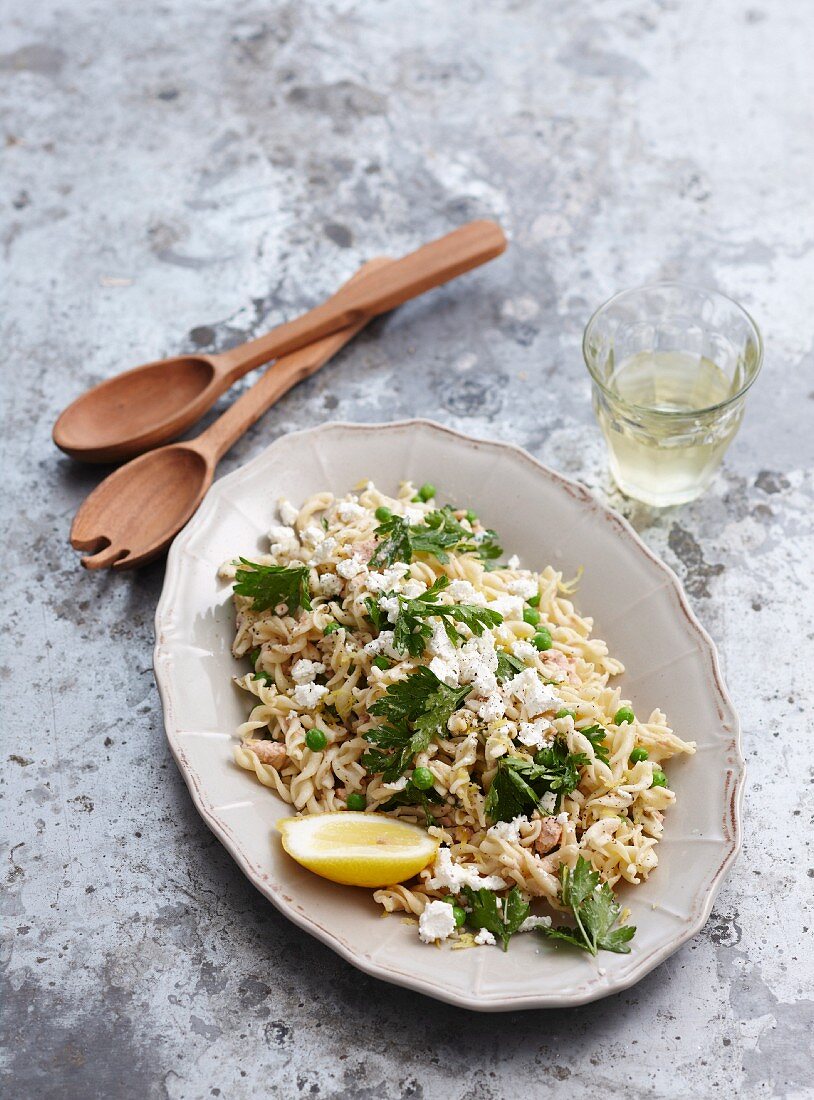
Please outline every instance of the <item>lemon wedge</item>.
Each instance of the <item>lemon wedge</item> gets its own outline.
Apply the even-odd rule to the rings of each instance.
[[[423,869],[435,858],[440,843],[419,827],[381,814],[346,811],[340,811],[301,818],[286,818],[277,823],[285,851],[298,863],[317,874],[334,882],[370,888],[392,885],[409,879]]]

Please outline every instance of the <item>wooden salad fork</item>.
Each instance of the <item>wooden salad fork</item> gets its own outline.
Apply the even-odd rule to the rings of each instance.
[[[373,280],[350,281],[328,301],[243,346],[218,354],[177,357],[146,364],[102,382],[78,398],[60,415],[52,432],[57,446],[72,457],[90,462],[109,462],[125,460],[178,437],[190,428],[236,380],[258,366],[393,308],[492,259],[504,251],[507,241],[500,227],[493,221],[473,221],[392,263]]]
[[[109,567],[119,570],[137,567],[160,555],[192,516],[210,485],[218,462],[240,437],[290,388],[319,369],[363,328],[368,317],[351,326],[277,360],[234,404],[193,440],[167,445],[136,457],[110,474],[83,502],[73,522],[70,538],[73,548],[90,553],[81,562],[88,570]],[[383,276],[396,262],[381,258],[368,261],[345,286]]]

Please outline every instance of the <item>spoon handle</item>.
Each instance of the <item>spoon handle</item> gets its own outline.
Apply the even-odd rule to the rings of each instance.
[[[234,444],[278,399],[296,384],[314,373],[329,360],[363,328],[369,319],[365,317],[354,324],[279,359],[219,417],[193,441],[192,445],[214,466]],[[344,286],[348,287],[375,272],[382,274],[396,262],[383,258],[376,258],[366,263]]]
[[[213,357],[227,385],[260,365],[357,323],[387,311],[488,261],[504,251],[507,243],[501,228],[493,221],[483,220],[469,223],[397,260],[371,278],[360,279],[358,285],[347,285],[329,300],[299,317],[240,347]]]

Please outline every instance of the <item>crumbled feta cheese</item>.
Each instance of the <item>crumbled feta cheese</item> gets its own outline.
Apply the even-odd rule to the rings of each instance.
[[[309,524],[301,533],[300,537],[303,544],[315,548],[326,540],[326,534],[323,528],[315,524]]]
[[[496,945],[496,938],[487,928],[481,928],[474,938],[476,944],[481,945]]]
[[[536,579],[530,577],[514,579],[508,585],[508,590],[511,594],[519,596],[523,599],[527,600],[535,596],[539,589],[538,583]]]
[[[405,789],[408,783],[408,779],[407,776],[403,776],[393,783],[386,783],[382,784],[383,789],[395,792],[401,791]]]
[[[488,830],[488,835],[504,840],[512,842],[516,842],[520,840],[520,832],[521,826],[529,824],[528,817],[521,815],[508,822],[504,821],[498,822]]]
[[[454,662],[441,657],[433,657],[429,664],[430,671],[449,687],[458,688],[459,682],[457,664]]]
[[[427,591],[427,585],[423,582],[419,580],[410,579],[405,581],[401,589],[401,594],[407,599],[415,599]]]
[[[548,710],[558,708],[560,704],[559,698],[549,686],[544,684],[535,670],[527,667],[523,672],[516,675],[505,685],[505,689],[508,694],[518,699],[525,708],[529,718],[533,718]]]
[[[389,597],[384,597],[380,598],[378,605],[380,609],[386,613],[390,623],[395,623],[398,617],[400,609],[400,602],[398,596],[393,596]]]
[[[455,647],[447,635],[440,621],[434,618],[430,624],[432,632],[431,636],[427,643],[427,650],[431,655],[440,657],[450,661],[457,661],[457,656]]]
[[[433,900],[426,905],[419,919],[419,935],[421,940],[426,943],[447,939],[455,929],[456,925],[452,906],[446,902],[438,900]]]
[[[300,512],[285,498],[280,498],[278,505],[278,512],[282,524],[293,527]]]
[[[337,546],[337,541],[333,536],[328,536],[314,548],[310,561],[310,565],[318,565],[327,561],[333,556]]]
[[[292,679],[298,684],[313,683],[317,674],[325,673],[325,665],[320,663],[305,659],[300,659],[294,665],[291,670]]]
[[[354,501],[348,501],[346,502],[340,502],[337,509],[340,520],[345,523],[349,523],[366,515],[366,509]]]
[[[322,595],[328,597],[338,595],[342,590],[342,579],[335,574],[331,573],[325,573],[320,576],[319,581],[319,588]]]
[[[485,596],[472,585],[469,581],[457,579],[451,582],[446,590],[454,601],[458,602],[478,605],[483,606],[486,602]]]
[[[425,517],[425,513],[420,509],[405,506],[404,513],[405,516],[411,525],[422,523]]]
[[[474,710],[483,721],[488,722],[499,720],[505,715],[505,702],[499,692],[493,692],[485,700],[471,699],[467,698],[467,704],[468,708]]]
[[[389,657],[394,660],[399,660],[403,659],[403,655],[393,647],[394,632],[385,630],[380,632],[378,637],[365,644],[362,650],[368,655],[373,657],[382,654]]]
[[[466,642],[457,655],[460,682],[472,684],[474,694],[484,698],[497,692],[497,680],[495,674],[498,663],[498,657],[494,647],[494,637],[489,633],[485,633],[479,637]]]
[[[486,605],[489,609],[497,612],[503,617],[504,621],[522,621],[523,613],[523,600],[518,596],[507,594],[498,597],[491,601]]]
[[[545,718],[539,718],[532,722],[520,722],[517,740],[526,747],[540,749],[552,740],[553,727]]]
[[[399,589],[406,573],[409,573],[410,566],[402,562],[396,562],[382,572],[374,571],[369,572],[366,582],[366,586],[372,593],[376,594]]]
[[[550,927],[552,922],[550,916],[541,916],[531,915],[523,921],[518,930],[520,932],[530,932],[540,927]]]
[[[435,875],[427,884],[430,889],[447,889],[454,894],[458,894],[463,886],[468,886],[474,889],[483,889],[498,890],[503,889],[507,886],[503,879],[496,875],[481,876],[475,867],[453,863],[449,847],[440,847],[433,870]]]
[[[346,579],[350,579],[363,573],[366,572],[366,564],[359,558],[355,556],[339,562],[336,567],[337,574]]]
[[[556,808],[557,800],[557,794],[553,791],[549,791],[544,794],[540,800],[539,805],[541,810],[548,815],[552,815]]]
[[[293,691],[293,699],[296,705],[305,708],[314,708],[323,697],[328,694],[329,688],[314,683],[298,684]]]
[[[507,563],[506,568],[510,570],[517,570],[519,567],[519,557],[515,554],[510,557]]]
[[[269,528],[268,535],[269,542],[277,542],[284,543],[293,541],[297,543],[297,537],[293,527],[285,525],[273,525]]]
[[[512,654],[523,661],[528,662],[536,658],[538,652],[535,646],[529,642],[521,640],[512,644]]]

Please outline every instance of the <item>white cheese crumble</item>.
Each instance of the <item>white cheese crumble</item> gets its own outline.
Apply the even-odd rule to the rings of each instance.
[[[345,523],[349,523],[355,520],[363,517],[366,513],[366,509],[353,501],[339,502],[337,510],[340,520]]]
[[[481,945],[496,945],[496,938],[487,928],[481,928],[474,938],[476,944]]]
[[[329,690],[327,687],[313,683],[298,684],[294,689],[293,694],[293,699],[296,705],[305,708],[314,708],[323,697],[328,694]]]
[[[390,623],[395,623],[398,617],[400,608],[399,596],[381,597],[378,604],[380,609],[386,613]]]
[[[532,722],[520,722],[517,740],[526,747],[540,749],[552,740],[553,727],[546,719],[539,718]]]
[[[303,544],[315,548],[326,540],[326,534],[323,528],[312,523],[302,531],[300,537]]]
[[[499,839],[514,842],[520,841],[520,831],[522,826],[530,824],[528,818],[524,815],[520,815],[509,821],[502,821],[489,828],[488,835],[493,836]]]
[[[527,578],[519,578],[509,582],[508,587],[509,593],[520,597],[524,600],[528,600],[536,595],[538,591],[538,582],[534,579],[529,577]]]
[[[505,690],[509,695],[519,700],[525,708],[529,718],[534,718],[547,710],[558,708],[560,704],[557,696],[548,685],[544,684],[534,669],[529,667],[506,683]]]
[[[536,658],[538,652],[535,646],[531,643],[526,641],[520,640],[512,644],[512,655],[528,663]]]
[[[520,932],[530,932],[540,927],[550,927],[552,922],[550,916],[541,916],[531,915],[523,921],[518,930]]]
[[[278,542],[282,543],[291,542],[297,542],[297,537],[293,527],[286,525],[273,525],[269,528],[267,537],[271,543]]]
[[[350,579],[363,573],[366,571],[366,564],[359,558],[355,556],[339,562],[336,567],[337,574],[346,579]]]
[[[303,684],[312,683],[315,679],[317,674],[325,673],[325,665],[321,663],[315,662],[304,658],[297,661],[291,669],[291,675],[296,684]]]
[[[430,889],[447,889],[454,894],[458,894],[463,886],[468,886],[474,889],[483,888],[493,890],[505,889],[506,885],[503,879],[496,875],[481,876],[474,867],[453,863],[449,847],[440,847],[433,870],[435,875],[427,884]]]
[[[489,602],[486,606],[490,609],[499,613],[505,621],[521,621],[523,614],[523,601],[520,597],[508,594],[500,596]]]
[[[337,547],[337,541],[333,536],[328,536],[315,548],[310,559],[310,564],[315,565],[321,564],[331,559],[335,552]]]
[[[397,562],[381,572],[377,571],[370,571],[366,580],[366,585],[370,592],[377,594],[398,589],[403,581],[406,573],[409,573],[409,566],[402,562]]]
[[[278,502],[278,512],[282,524],[293,527],[300,512],[285,498],[280,498]]]
[[[517,570],[520,564],[519,557],[515,554],[509,558],[507,563],[506,568],[510,570]]]
[[[454,601],[461,603],[473,604],[483,606],[486,602],[485,596],[468,581],[459,579],[451,581],[446,591]]]
[[[399,792],[407,788],[408,780],[407,776],[401,776],[399,779],[392,783],[386,783],[382,784],[382,788],[393,792]]]
[[[324,596],[331,596],[338,595],[342,590],[342,579],[335,574],[331,573],[325,573],[320,576],[319,581],[319,585],[320,593]]]
[[[456,925],[452,906],[446,902],[438,900],[433,900],[426,905],[419,919],[419,935],[424,944],[447,939],[455,929]]]

